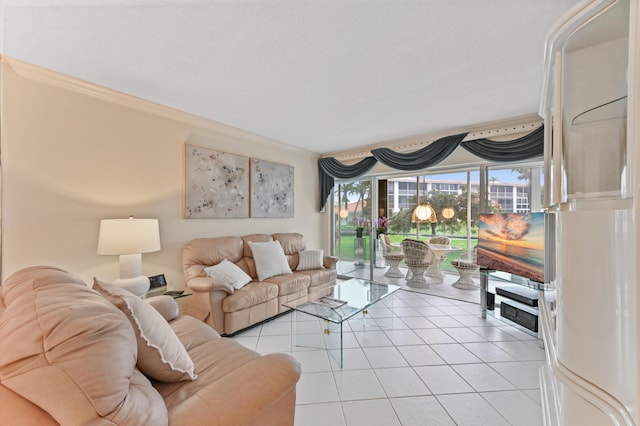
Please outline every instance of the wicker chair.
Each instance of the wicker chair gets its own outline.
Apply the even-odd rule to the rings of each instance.
[[[378,236],[383,252],[383,257],[390,266],[384,275],[390,278],[401,278],[405,276],[398,267],[404,258],[404,254],[401,246],[392,244],[389,238],[386,234],[382,233]]]
[[[479,285],[474,282],[472,275],[479,269],[479,265],[477,263],[477,246],[474,246],[470,258],[467,252],[462,256],[455,260],[451,261],[452,266],[460,273],[460,277],[452,286],[459,289],[468,290],[475,290],[479,288]]]
[[[448,237],[444,237],[440,236],[442,237],[434,237],[430,238],[429,243],[430,244],[449,245],[450,245],[450,240]]]
[[[411,277],[408,281],[407,285],[415,287],[420,287],[427,288],[428,284],[424,276],[424,271],[434,262],[433,253],[426,242],[412,239],[406,239],[402,241],[402,248],[405,256],[404,260],[411,273]]]

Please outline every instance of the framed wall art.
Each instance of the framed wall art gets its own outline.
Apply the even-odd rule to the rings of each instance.
[[[258,218],[290,218],[294,216],[294,167],[257,159],[251,159],[251,217]]]
[[[185,144],[185,195],[184,218],[249,218],[249,158],[237,155],[212,150],[187,144]]]

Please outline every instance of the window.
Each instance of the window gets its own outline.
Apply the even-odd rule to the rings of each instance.
[[[375,217],[384,216],[389,218],[388,234],[393,242],[398,243],[406,238],[428,239],[436,235],[449,237],[452,245],[465,249],[477,243],[478,221],[480,210],[480,167],[466,170],[443,173],[424,173],[417,175],[382,177],[378,178],[378,185],[372,185],[376,179],[336,183],[334,203],[336,210],[334,226],[336,239],[334,254],[339,257],[338,271],[340,275],[350,276],[360,274],[368,269],[358,269],[371,263],[370,246],[366,242],[370,235],[365,232],[363,253],[357,253],[355,244],[356,228],[361,225],[370,227]],[[487,212],[525,212],[541,210],[543,178],[541,164],[483,168],[486,172]],[[412,218],[414,210],[419,203],[429,204],[435,213],[435,220],[418,223]],[[443,269],[453,269],[446,259],[442,264]],[[372,187],[385,193],[372,195]],[[448,260],[455,258],[459,253],[453,252]],[[378,200],[378,206],[372,206],[373,200]]]

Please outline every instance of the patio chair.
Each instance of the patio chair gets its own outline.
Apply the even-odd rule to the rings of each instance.
[[[411,277],[408,281],[407,285],[415,287],[420,287],[427,288],[428,284],[424,276],[425,270],[431,265],[434,260],[433,252],[429,248],[429,246],[426,242],[412,239],[406,239],[402,241],[402,248],[405,256],[404,260],[411,273]]]
[[[438,237],[434,237],[430,238],[429,243],[430,244],[449,245],[450,245],[450,239],[447,237],[440,236]]]
[[[477,263],[477,244],[471,252],[469,257],[469,252],[465,251],[458,259],[451,261],[452,266],[457,270],[460,275],[460,277],[452,286],[459,289],[468,290],[475,290],[479,288],[479,285],[474,282],[472,275],[479,270],[479,266]]]
[[[405,276],[398,267],[404,258],[404,254],[401,245],[393,244],[387,234],[381,233],[378,238],[383,251],[383,256],[389,266],[388,270],[383,274],[387,277],[392,278],[401,278]]]

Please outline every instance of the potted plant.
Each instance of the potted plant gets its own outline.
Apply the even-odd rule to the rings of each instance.
[[[354,220],[356,226],[355,231],[356,229],[356,237],[358,238],[362,238],[367,222],[365,219],[361,218],[360,219]]]
[[[374,227],[376,230],[376,236],[378,236],[381,234],[386,234],[387,232],[388,227],[389,223],[389,219],[385,216],[382,216],[374,221]]]

